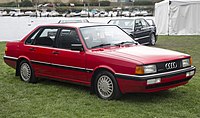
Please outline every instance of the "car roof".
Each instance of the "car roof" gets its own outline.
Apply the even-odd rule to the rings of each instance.
[[[61,22],[66,23],[82,23],[83,22],[84,24],[85,21],[89,22],[88,19],[82,19],[78,18],[74,18],[72,19],[63,19],[58,22],[59,23],[63,23]]]
[[[114,18],[110,20],[130,20],[141,19],[142,17],[132,17],[130,18],[124,17],[120,18]],[[144,19],[145,18],[143,18],[143,19]]]
[[[146,16],[148,17],[144,17],[138,16],[140,17],[127,17],[113,18],[109,20],[125,20],[123,19],[127,20],[125,19],[129,20],[142,19],[153,19],[154,21],[154,17],[150,17]]]
[[[85,27],[98,26],[114,26],[116,25],[112,25],[97,23],[71,23],[61,24],[55,23],[57,24],[51,24],[39,25],[42,26],[52,26],[65,27],[71,27],[78,28]]]

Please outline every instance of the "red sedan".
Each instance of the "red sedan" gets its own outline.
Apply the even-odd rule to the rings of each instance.
[[[170,89],[171,88],[186,84],[191,79],[195,73],[195,67],[191,65],[192,61],[190,55],[164,49],[143,46],[134,41],[130,36],[117,26],[111,25],[84,23],[69,24],[56,24],[39,26],[26,36],[20,41],[12,42],[8,42],[6,46],[4,60],[6,64],[16,69],[16,75],[26,82],[33,83],[37,82],[38,77],[52,78],[53,79],[62,80],[83,85],[90,86],[91,92],[95,92],[102,99],[118,99],[122,94],[136,92],[153,92]]]

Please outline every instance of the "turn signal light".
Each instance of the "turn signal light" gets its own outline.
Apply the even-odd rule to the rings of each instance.
[[[190,57],[190,65],[192,65],[192,57]]]
[[[136,74],[144,74],[144,67],[142,66],[136,66],[135,73]]]
[[[8,49],[6,48],[8,47],[5,47],[5,51],[6,53]]]

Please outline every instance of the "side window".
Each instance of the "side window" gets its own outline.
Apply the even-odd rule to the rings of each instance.
[[[58,41],[58,48],[67,49],[71,49],[71,44],[80,44],[81,43],[77,33],[75,29],[62,29],[59,36]]]
[[[48,47],[53,47],[54,42],[58,29],[59,28],[44,28],[43,31],[38,35],[40,36],[36,36],[35,39],[35,45],[47,46]]]
[[[58,29],[44,29],[40,36],[41,37],[48,37],[52,39],[53,40],[54,40]]]
[[[142,25],[141,20],[140,19],[136,19],[135,22],[135,28],[136,28],[140,27],[141,29]]]
[[[143,27],[148,27],[150,25],[143,19],[141,19],[141,23]]]

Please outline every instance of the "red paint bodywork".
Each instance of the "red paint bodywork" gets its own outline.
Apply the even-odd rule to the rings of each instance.
[[[88,49],[87,48],[84,42],[81,34],[77,25],[55,24],[57,25],[46,25],[49,26],[54,26],[71,27],[76,29],[78,33],[80,39],[83,45],[84,51],[77,51],[62,49],[38,46],[34,45],[25,45],[24,43],[29,36],[36,30],[40,27],[40,26],[31,32],[20,41],[12,42],[8,42],[6,46],[8,50],[5,52],[5,56],[12,57],[12,59],[8,59],[4,58],[5,62],[12,67],[16,69],[18,60],[25,59],[30,62],[32,66],[35,73],[36,77],[41,77],[56,78],[59,80],[64,80],[85,85],[87,86],[91,86],[91,81],[94,74],[97,70],[102,69],[109,71],[115,75],[119,73],[129,75],[134,75],[135,71],[136,65],[141,65],[152,64],[161,62],[165,62],[179,59],[190,58],[189,55],[173,51],[139,45],[115,46],[108,47],[104,48]],[[148,86],[146,80],[142,81],[131,79],[126,79],[116,76],[117,81],[121,92],[123,93],[138,92],[154,92],[164,90],[185,84],[189,81],[185,81],[169,85],[149,89],[145,88]],[[182,73],[169,77],[162,77],[161,83],[157,84],[161,84],[188,78],[188,80],[193,76],[186,77],[186,73]],[[49,64],[64,65],[68,67],[76,67],[82,69],[86,71],[78,71],[75,69],[68,69],[58,68],[53,66],[49,66],[37,64],[36,65],[33,61],[45,62]],[[59,51],[59,54],[53,54],[54,51]],[[34,52],[29,50],[34,46]]]

